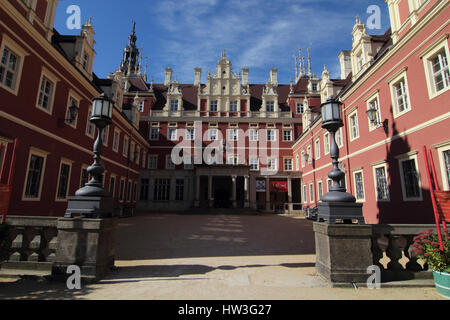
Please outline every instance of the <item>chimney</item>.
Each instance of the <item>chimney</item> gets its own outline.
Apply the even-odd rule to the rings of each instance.
[[[351,59],[351,55],[350,51],[344,51],[346,50],[342,51],[341,52],[338,58],[339,58],[341,69],[341,79],[346,79],[348,75],[352,72]]]
[[[248,77],[249,72],[249,68],[243,68],[242,71],[242,84],[243,86],[247,86],[249,84]]]
[[[202,70],[201,68],[195,68],[194,70],[195,74],[194,79],[194,86],[200,86],[201,82],[201,78]]]
[[[274,86],[278,86],[278,76],[277,78],[278,73],[278,69],[274,68],[273,67],[270,71],[270,81]]]
[[[170,68],[166,68],[165,71],[165,79],[164,84],[167,88],[169,86],[172,80],[172,78],[173,70]]]

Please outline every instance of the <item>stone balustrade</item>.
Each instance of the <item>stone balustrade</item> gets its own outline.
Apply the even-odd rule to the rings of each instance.
[[[0,248],[2,263],[2,273],[10,273],[14,270],[22,270],[23,273],[34,274],[51,273],[52,264],[56,259],[56,250],[58,246],[58,231],[57,226],[58,222],[58,218],[48,217],[8,217],[6,221],[6,228],[1,241],[2,247]]]

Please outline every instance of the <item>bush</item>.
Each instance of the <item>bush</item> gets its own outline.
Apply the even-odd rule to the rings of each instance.
[[[412,251],[415,257],[419,258],[426,262],[432,270],[440,272],[450,272],[450,240],[449,235],[444,233],[442,234],[443,242],[443,252],[440,248],[439,240],[438,236],[432,228],[426,232],[419,233],[419,235],[414,238],[413,250]]]

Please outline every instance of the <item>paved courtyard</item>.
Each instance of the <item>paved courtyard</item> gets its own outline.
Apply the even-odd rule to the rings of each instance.
[[[370,290],[366,288],[331,288],[319,277],[315,275],[314,235],[311,221],[276,215],[193,215],[141,214],[134,217],[120,220],[117,236],[116,257],[116,269],[98,284],[84,285],[81,290],[68,290],[64,284],[30,279],[0,279],[0,299],[140,299],[195,300],[199,299],[214,300],[258,300],[361,299],[440,299],[434,288],[383,288],[379,290]]]

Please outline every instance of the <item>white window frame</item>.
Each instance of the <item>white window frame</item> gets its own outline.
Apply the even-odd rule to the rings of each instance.
[[[336,133],[335,137],[336,139],[336,144],[337,144],[339,149],[343,147],[344,146],[343,133],[343,128],[341,127]],[[340,139],[340,143],[337,142],[339,142],[337,138],[338,138],[339,135]],[[330,143],[331,141],[331,135],[330,137]]]
[[[238,129],[227,129],[227,141],[238,141],[239,132]]]
[[[120,142],[121,130],[117,129],[119,128],[114,128],[113,140],[112,149],[114,152],[118,152],[119,150]]]
[[[168,128],[167,135],[167,139],[170,141],[177,141],[179,140],[178,135],[178,129],[176,128]],[[174,137],[171,135],[171,132],[175,132]]]
[[[323,184],[322,180],[318,180],[317,185],[318,197],[318,201],[321,202],[322,202],[322,201],[324,194]]]
[[[158,127],[151,127],[150,130],[150,137],[149,137],[150,139],[149,140],[153,141],[157,141],[159,140],[160,128]],[[152,132],[152,130],[157,130],[157,134],[156,137],[153,137]]]
[[[305,154],[305,150],[302,150],[301,153],[301,160],[300,158],[301,162],[301,166],[303,169],[306,165],[305,157],[304,157],[306,153]]]
[[[251,157],[249,162],[250,166],[250,171],[259,171],[259,158],[257,157]],[[252,168],[253,165],[256,165],[256,168]]]
[[[228,111],[234,113],[238,112],[238,101],[236,100],[232,100],[234,101],[230,101],[230,106],[229,110],[231,111]],[[235,110],[232,110],[232,105],[234,106],[235,104]]]
[[[218,112],[218,100],[214,100],[210,101],[209,111],[212,112]],[[213,105],[215,106],[215,110],[212,109]]]
[[[441,38],[421,55],[424,65],[425,72],[428,92],[430,100],[450,90],[450,85],[449,85],[438,91],[436,89],[435,80],[432,68],[431,59],[433,59],[440,51],[444,50],[446,54],[447,60],[447,64],[450,59],[450,53],[447,36],[446,37]]]
[[[304,105],[302,103],[298,102],[296,104],[296,113],[299,114],[303,114],[304,109]]]
[[[372,166],[373,171],[374,185],[375,194],[375,198],[377,202],[390,202],[389,180],[389,179],[386,161],[382,163],[378,164]],[[387,191],[387,199],[379,199],[378,194],[378,188],[377,181],[376,170],[380,168],[384,168],[386,181]]]
[[[440,146],[437,150],[439,156],[439,160],[443,184],[443,190],[449,191],[450,189],[450,182],[448,181],[446,167],[444,155],[444,152],[450,150],[450,142],[444,146]]]
[[[417,153],[413,154],[409,154],[398,157],[397,157],[399,162],[400,176],[402,189],[403,201],[423,201],[423,195],[421,182],[420,173],[418,166],[418,162]],[[407,161],[410,160],[414,160],[416,172],[417,172],[418,183],[419,191],[419,197],[413,197],[407,198],[406,195],[406,190],[404,180],[403,166],[403,162]]]
[[[118,199],[120,203],[123,203],[125,199],[126,179],[124,177],[120,177],[119,184],[118,183],[119,190]],[[121,188],[122,184],[123,182],[123,188]]]
[[[124,135],[122,150],[122,154],[124,157],[128,157],[129,148],[130,144],[130,140],[128,136],[126,135]]]
[[[315,203],[315,194],[314,185],[315,184],[311,183],[309,185],[309,202],[310,204]]]
[[[179,100],[177,99],[171,99],[170,102],[169,110],[172,112],[176,112],[179,111]],[[174,108],[175,106],[176,108],[176,109]]]
[[[359,124],[358,115],[357,109],[356,109],[348,115],[348,122],[350,141],[352,141],[357,140],[360,136]],[[352,122],[352,118],[356,119],[354,124],[356,127],[356,136],[355,134]]]
[[[291,142],[293,141],[293,137],[292,135],[293,131],[291,130],[283,130],[283,141],[287,142]],[[289,133],[288,139],[286,139],[286,133]]]
[[[251,128],[249,131],[249,141],[252,142],[258,142],[259,140],[259,130],[257,129]]]
[[[285,172],[289,172],[294,171],[294,159],[291,157],[287,157],[283,158],[283,167]],[[287,165],[287,161],[290,161],[290,169]]]
[[[398,75],[389,81],[390,90],[391,96],[391,100],[393,112],[394,119],[399,117],[412,110],[412,109],[408,84],[406,72],[406,68]],[[407,104],[406,109],[400,112],[398,110],[398,101],[396,88],[395,88],[397,84],[398,84],[403,80],[404,82],[404,89],[406,96],[405,103]]]
[[[275,101],[266,101],[265,104],[266,109],[265,107],[266,112],[271,113],[275,112]],[[269,111],[269,106],[271,106],[271,111]]]
[[[306,154],[308,154],[308,164],[312,164],[313,158],[312,150],[312,146],[310,144],[307,148]]]
[[[218,129],[216,128],[209,128],[208,131],[208,140],[211,141],[218,141]]]
[[[104,147],[107,147],[108,146],[109,138],[109,132],[110,126],[106,126],[103,130],[102,135],[102,142]]]
[[[314,143],[315,145],[315,159],[317,160],[321,158],[321,146],[320,139],[316,139]]]
[[[16,55],[18,56],[19,60],[18,66],[16,72],[14,82],[14,87],[12,88],[9,87],[0,82],[0,88],[5,90],[16,96],[17,96],[20,88],[22,74],[25,58],[30,54],[25,50],[13,40],[6,34],[2,32],[2,40],[0,48],[0,59],[2,58],[5,47],[6,47]]]
[[[148,169],[153,170],[158,169],[158,155],[152,154],[150,154],[147,161],[148,165],[147,164]],[[153,163],[154,165],[154,166],[152,165]],[[154,163],[153,161],[154,159]]]
[[[369,132],[371,132],[382,126],[382,119],[380,101],[379,95],[377,92],[376,94],[370,97],[367,101],[367,110],[371,109],[372,106],[375,101],[376,103],[377,112],[376,115],[376,124],[374,124],[370,121],[369,117],[367,117],[368,121]]]
[[[168,170],[174,170],[176,169],[176,165],[172,162],[171,155],[166,155],[165,168]]]
[[[308,185],[304,184],[302,187],[302,193],[303,203],[306,204],[308,203]]]
[[[52,115],[55,101],[55,95],[57,86],[60,79],[57,77],[50,71],[45,67],[42,67],[40,78],[39,85],[37,92],[36,103],[36,108],[49,114],[50,115]],[[49,80],[52,84],[53,85],[51,95],[50,93],[49,100],[50,98],[48,110],[45,108],[39,105],[39,101],[41,90],[42,85],[44,78],[44,77]]]
[[[188,128],[184,129],[186,130],[186,135],[185,139],[188,141],[192,141],[195,140],[195,128]],[[192,134],[190,133],[191,131],[192,133]]]
[[[30,147],[28,158],[26,165],[26,173],[25,178],[22,195],[22,201],[41,201],[42,192],[43,184],[45,176],[45,172],[46,168],[47,158],[50,153],[33,147]],[[26,191],[27,183],[29,176],[29,167],[31,158],[34,154],[35,155],[43,158],[43,163],[42,165],[40,181],[39,180],[40,185],[39,186],[38,197],[34,198],[32,198],[26,197],[25,193]]]
[[[323,136],[324,144],[324,155],[326,155],[330,154],[331,146],[331,137],[329,133],[327,132],[325,132]]]
[[[72,166],[74,162],[68,159],[66,159],[62,158],[60,162],[57,181],[56,188],[55,202],[67,202],[70,192],[70,186],[72,171]],[[69,173],[68,177],[66,194],[65,198],[59,198],[58,195],[60,185],[61,181],[60,182],[61,176],[61,169],[63,165],[65,165],[69,166]]]
[[[117,176],[113,174],[111,174],[109,179],[109,183],[108,190],[110,193],[112,198],[115,199],[115,193],[117,185]],[[114,180],[114,186],[112,191],[111,189],[111,182],[113,178]]]
[[[358,170],[354,170],[352,174],[353,174],[353,178],[354,184],[353,182],[354,188],[354,195],[356,199],[356,202],[365,202],[366,198],[366,194],[364,180],[364,174],[362,169]],[[364,196],[363,198],[358,198],[357,189],[357,183],[356,176],[357,174],[361,174],[362,187],[362,191]]]
[[[278,130],[274,129],[267,129],[267,141],[270,142],[276,142],[277,140],[277,136]],[[271,134],[272,133],[274,134]]]

